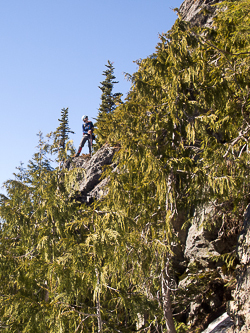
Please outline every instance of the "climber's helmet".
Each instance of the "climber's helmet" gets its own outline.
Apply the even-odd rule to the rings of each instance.
[[[89,118],[88,117],[87,115],[83,115],[82,118],[83,121]]]

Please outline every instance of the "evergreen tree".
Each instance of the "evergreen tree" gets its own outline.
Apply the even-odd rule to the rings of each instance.
[[[69,133],[74,134],[74,132],[70,129],[68,119],[68,108],[65,108],[61,109],[61,118],[57,120],[59,121],[59,125],[56,130],[56,131],[50,134],[50,136],[53,136],[53,143],[51,147],[53,153],[57,153],[58,157],[58,161],[63,161],[68,155],[68,151],[69,149],[71,156],[74,152],[74,149],[71,141],[69,141]]]
[[[107,137],[110,133],[111,129],[109,125],[111,121],[113,113],[117,106],[117,105],[122,103],[121,99],[122,93],[113,93],[114,84],[118,83],[118,81],[115,81],[114,70],[113,64],[109,60],[107,65],[105,65],[107,68],[103,73],[105,80],[101,82],[101,86],[99,86],[102,92],[101,98],[101,102],[98,115],[96,124],[97,130],[96,129],[97,138],[96,142],[95,149],[99,149],[106,141]]]
[[[239,227],[243,210],[249,202],[249,133],[250,89],[249,79],[250,25],[249,16],[250,0],[223,1],[215,23],[215,29],[193,28],[179,18],[169,32],[162,35],[153,55],[138,62],[138,70],[132,77],[132,86],[126,102],[109,111],[103,111],[103,116],[110,116],[102,142],[119,143],[120,148],[113,161],[118,167],[114,170],[106,169],[105,175],[110,177],[108,195],[89,206],[83,205],[76,201],[75,186],[80,176],[80,170],[61,170],[51,168],[46,154],[51,150],[40,134],[38,151],[26,169],[17,175],[16,180],[6,182],[7,195],[0,198],[0,218],[2,222],[0,232],[0,306],[1,328],[6,332],[123,332],[149,331],[154,332],[191,332],[185,323],[176,323],[175,329],[172,315],[185,310],[196,297],[209,297],[211,291],[209,282],[218,278],[217,270],[197,273],[196,265],[188,267],[193,279],[186,290],[176,290],[174,257],[175,247],[179,240],[174,228],[174,221],[181,216],[187,226],[200,206],[212,203],[215,208],[214,217],[204,223],[208,228],[217,223],[225,235],[230,229]],[[220,258],[225,264],[235,250],[230,253],[226,253]]]
[[[130,256],[123,256],[120,247],[116,252],[117,256],[121,255],[120,261],[128,264],[117,270],[117,278],[126,275],[126,279],[132,279],[136,291],[143,294],[142,288],[151,299],[156,299],[160,292],[161,297],[160,308],[162,312],[155,319],[155,326],[164,321],[168,327],[172,326],[169,316],[170,303],[167,292],[174,280],[168,280],[169,270],[174,272],[167,262],[173,259],[172,245],[177,241],[172,222],[181,215],[187,225],[201,205],[213,204],[215,208],[215,218],[209,221],[208,228],[214,223],[224,227],[224,236],[232,227],[239,228],[244,210],[249,201],[249,127],[248,123],[249,103],[249,38],[241,38],[249,29],[249,19],[242,21],[243,16],[249,18],[249,1],[227,1],[221,4],[222,9],[215,21],[215,29],[193,28],[179,18],[169,33],[163,34],[154,54],[138,62],[139,69],[132,77],[132,88],[125,103],[117,108],[110,125],[115,131],[107,138],[110,143],[120,143],[121,148],[114,162],[118,164],[117,172],[111,172],[108,200],[108,206],[111,211],[118,212],[116,223],[121,226],[119,232]],[[207,287],[214,275],[203,273],[206,277],[199,291],[205,299],[210,291]],[[181,308],[182,299],[173,311],[183,311],[186,304]],[[134,268],[126,273],[125,266]],[[130,306],[139,308],[139,302]],[[194,290],[193,299],[197,296]]]
[[[81,204],[75,201],[72,187],[79,178],[79,173],[77,169],[70,172],[51,168],[46,157],[49,148],[40,135],[38,151],[28,165],[25,172],[25,177],[17,175],[17,180],[11,180],[6,183],[7,196],[0,195],[0,217],[3,222],[0,233],[0,282],[0,305],[1,327],[6,332],[70,332],[74,331],[85,332],[91,327],[97,325],[97,317],[93,295],[96,276],[91,252],[85,243],[88,231],[89,221],[85,218]]]

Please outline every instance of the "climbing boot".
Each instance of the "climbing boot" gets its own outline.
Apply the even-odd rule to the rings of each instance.
[[[75,157],[79,157],[79,156],[81,152],[82,148],[79,148],[78,151],[74,156]]]

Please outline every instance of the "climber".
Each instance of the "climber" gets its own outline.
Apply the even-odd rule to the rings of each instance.
[[[83,136],[80,143],[78,150],[75,156],[76,157],[78,157],[80,155],[82,148],[86,142],[87,140],[88,142],[89,151],[90,157],[92,154],[92,149],[93,131],[94,127],[92,122],[90,121],[88,121],[88,117],[87,115],[83,115],[82,118],[83,122],[82,126],[83,132]]]

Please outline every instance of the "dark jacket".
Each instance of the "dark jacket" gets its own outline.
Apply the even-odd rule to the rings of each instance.
[[[88,134],[88,131],[91,130],[92,130],[92,133],[94,128],[92,121],[91,123],[91,121],[87,121],[89,122],[83,124],[82,126],[83,134]]]

